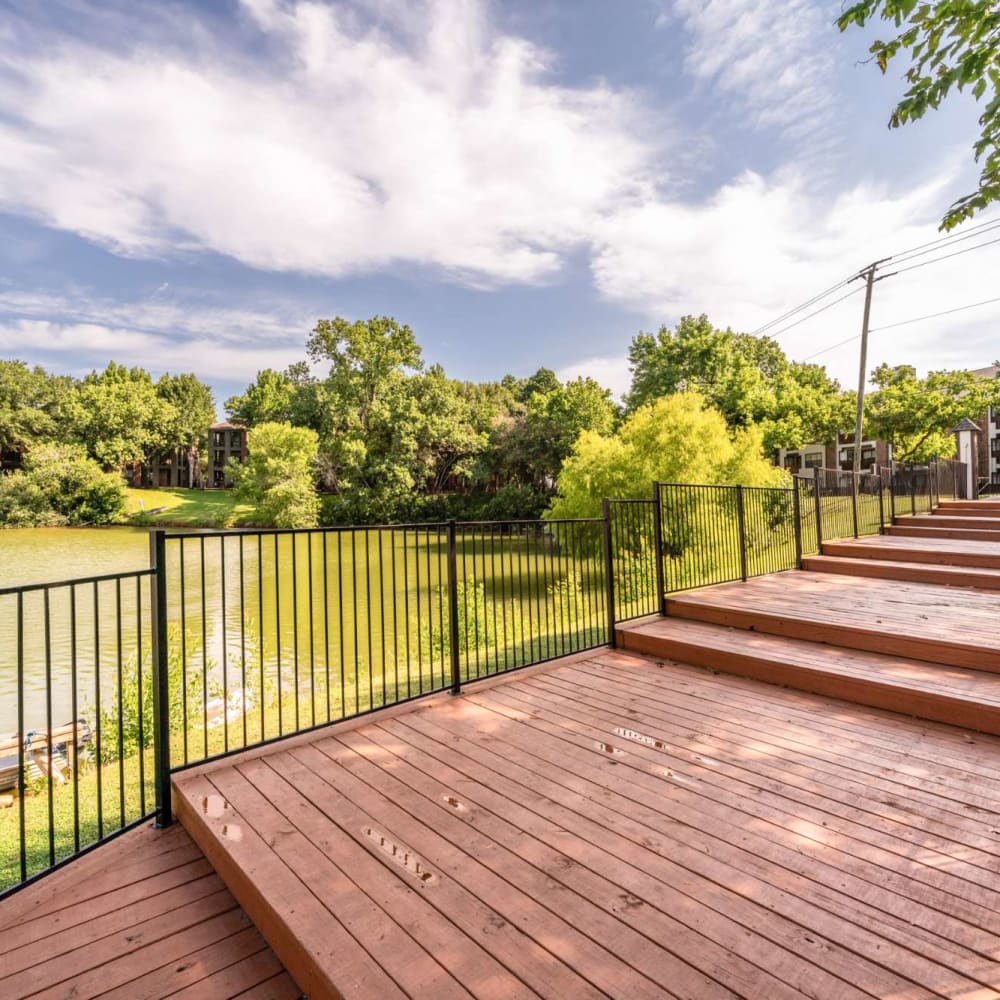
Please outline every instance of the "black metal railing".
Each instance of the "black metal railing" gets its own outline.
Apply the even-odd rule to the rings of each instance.
[[[154,762],[153,664],[149,590],[153,569],[0,589],[0,735],[0,760],[0,795],[8,799],[6,809],[0,810],[0,888],[26,883],[101,842],[149,818],[155,813]]]
[[[860,475],[818,469],[793,478],[789,488],[654,483],[650,497],[604,501],[601,518],[418,524],[320,529],[150,532],[150,569],[0,591],[0,735],[0,795],[15,794],[10,808],[0,810],[0,895],[151,816],[169,824],[171,773],[182,768],[433,693],[458,692],[468,683],[575,652],[615,643],[616,624],[663,612],[665,594],[792,569],[829,539],[877,533],[897,515],[930,508],[943,497],[960,496],[965,470],[961,463],[933,462]]]

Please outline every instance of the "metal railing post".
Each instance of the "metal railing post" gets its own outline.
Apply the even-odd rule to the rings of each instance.
[[[157,828],[165,828],[173,823],[171,799],[169,654],[167,628],[167,591],[166,584],[165,531],[157,529],[150,533],[150,565],[154,572],[151,578],[151,621],[152,643],[154,779],[154,786]]]
[[[890,468],[890,521],[894,525],[896,516],[895,493],[895,462],[891,461]]]
[[[447,521],[447,592],[449,615],[449,642],[452,680],[450,693],[457,695],[461,693],[461,681],[458,616],[457,571],[457,533],[455,519]]]
[[[883,477],[882,475],[883,469],[881,465],[878,466],[878,486],[877,484],[879,499],[879,514],[880,518],[879,527],[879,533],[884,535],[885,531],[884,487]]]
[[[822,546],[823,538],[822,531],[821,500],[821,470],[817,465],[814,469],[814,493],[816,522],[817,554],[822,555]]]
[[[656,601],[658,612],[661,616],[665,614],[664,597],[664,578],[663,555],[662,522],[661,492],[659,482],[653,482],[653,489],[654,546],[656,563],[655,570],[655,584],[657,591],[657,597]]]
[[[911,505],[911,515],[916,516],[916,477],[914,469],[914,466],[910,465],[910,483]]]
[[[793,521],[795,552],[795,560],[797,568],[802,569],[803,565],[802,527],[800,498],[799,494],[798,477],[793,474],[792,481]]]
[[[859,536],[858,490],[859,486],[859,477],[851,473],[852,487],[852,506],[853,528],[854,537],[856,540]]]
[[[615,591],[611,523],[611,506],[609,498],[604,498],[602,502],[603,524],[603,544],[606,584],[606,606],[609,647],[613,649],[617,647],[616,630]]]
[[[748,565],[746,545],[746,531],[744,497],[743,489],[742,485],[736,485],[737,513],[741,578],[745,583],[748,578]]]

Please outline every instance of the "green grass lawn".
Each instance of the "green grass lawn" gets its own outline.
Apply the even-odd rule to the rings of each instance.
[[[208,490],[173,488],[143,489],[127,488],[127,511],[129,523],[146,526],[165,526],[219,528],[248,523],[253,511],[251,506],[238,503],[230,490]],[[160,508],[164,508],[157,513],[149,513]]]

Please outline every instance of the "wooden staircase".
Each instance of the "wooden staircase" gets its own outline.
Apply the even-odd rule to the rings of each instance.
[[[625,649],[989,733],[1000,734],[1000,501],[950,502],[926,516],[900,517],[887,535],[825,543],[821,554],[804,558],[803,570],[667,596],[665,602],[666,617],[619,626],[618,643]]]

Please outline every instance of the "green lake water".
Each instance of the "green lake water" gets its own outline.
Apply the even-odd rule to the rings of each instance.
[[[445,590],[447,551],[443,530],[432,528],[255,535],[210,535],[168,540],[166,567],[170,656],[179,698],[189,712],[181,727],[198,745],[210,704],[241,699],[248,711],[233,713],[233,743],[271,736],[447,685],[450,678],[448,605]],[[121,676],[149,685],[149,579],[129,576],[123,580],[0,596],[0,734],[17,731],[19,674],[26,730],[61,724],[76,716],[91,720],[110,707]],[[580,555],[583,529],[567,525],[553,536],[526,530],[507,536],[485,529],[469,532],[459,543],[455,566],[460,583],[457,621],[463,676],[470,677],[557,655],[604,640],[603,573],[599,559]],[[0,588],[141,570],[149,564],[148,533],[141,529],[59,529],[0,531]],[[208,748],[185,742],[174,754],[196,760]],[[265,703],[282,706],[277,721],[262,711]]]

